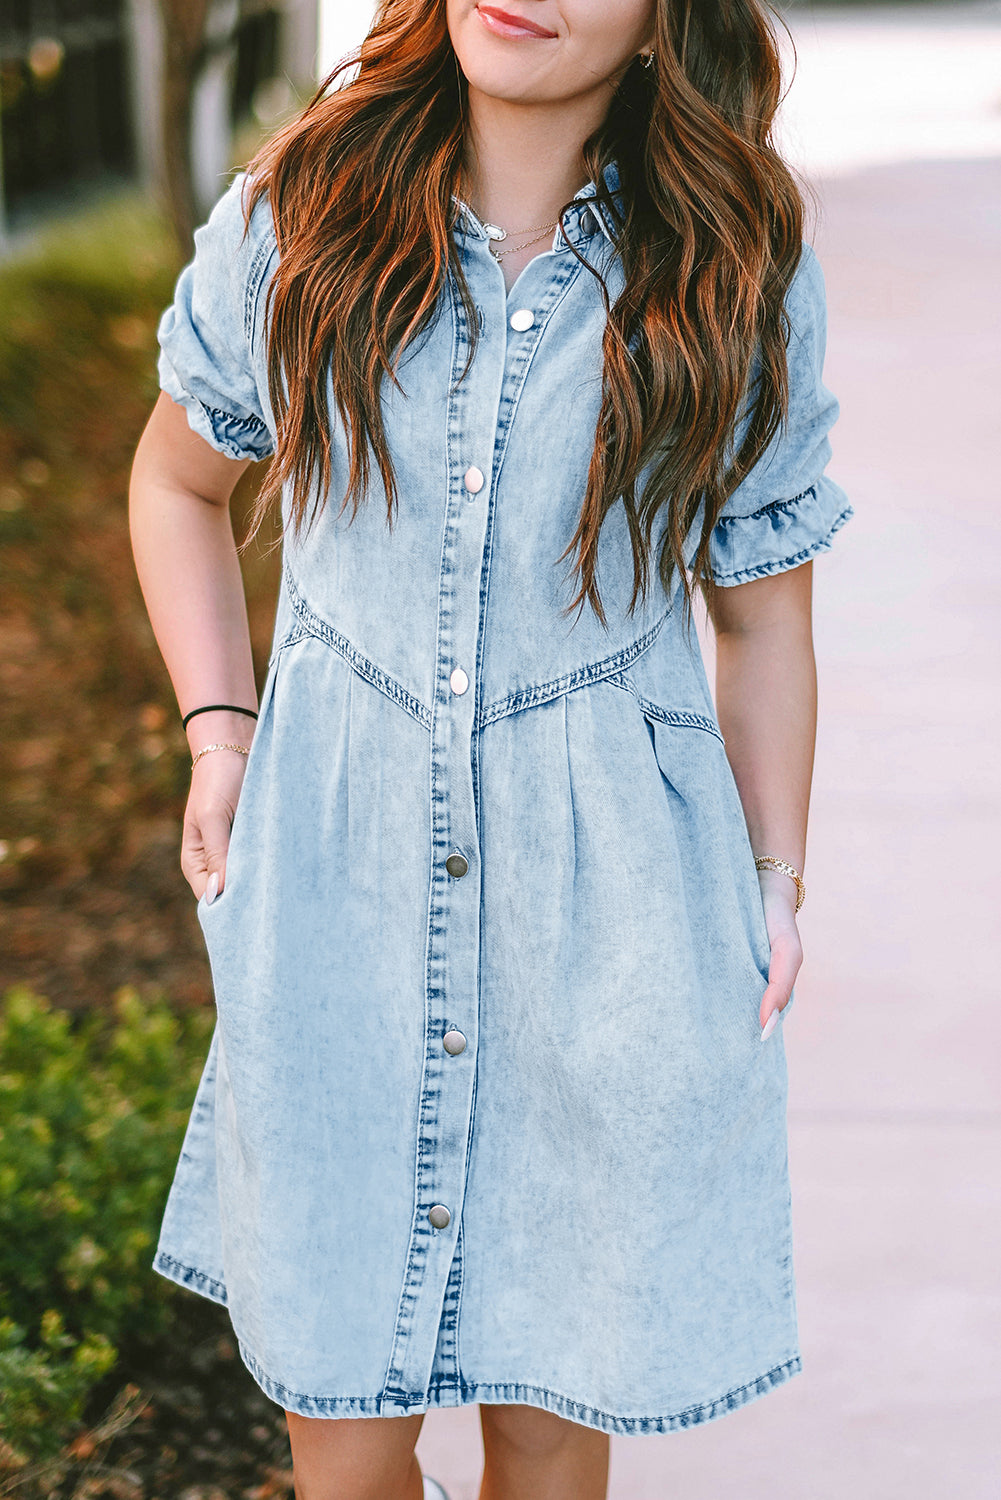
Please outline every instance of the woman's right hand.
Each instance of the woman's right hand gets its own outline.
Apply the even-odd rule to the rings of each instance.
[[[184,815],[180,863],[185,877],[199,900],[204,893],[210,904],[223,889],[231,829],[246,769],[246,755],[227,749],[210,752],[201,757],[192,771],[191,785]]]

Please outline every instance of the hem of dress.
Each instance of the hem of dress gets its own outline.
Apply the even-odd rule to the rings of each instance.
[[[719,1418],[761,1396],[801,1371],[803,1361],[798,1353],[754,1379],[717,1398],[668,1415],[628,1417],[620,1416],[575,1400],[546,1387],[520,1383],[478,1383],[446,1381],[430,1385],[426,1394],[416,1394],[411,1398],[372,1396],[340,1397],[315,1397],[292,1391],[268,1375],[237,1334],[240,1357],[265,1395],[293,1414],[316,1418],[380,1417],[409,1415],[434,1409],[451,1408],[477,1403],[494,1404],[523,1404],[546,1410],[582,1425],[616,1435],[656,1434],[679,1430]]]
[[[609,1434],[628,1435],[654,1434],[686,1429],[721,1417],[768,1393],[802,1370],[802,1357],[798,1351],[762,1374],[712,1400],[684,1408],[681,1412],[652,1416],[620,1416],[578,1401],[547,1387],[517,1382],[490,1383],[449,1380],[431,1383],[426,1394],[416,1393],[412,1397],[375,1395],[325,1397],[296,1392],[267,1373],[234,1327],[240,1358],[265,1395],[290,1413],[314,1418],[379,1417],[409,1415],[433,1409],[452,1408],[476,1403],[530,1405]],[[162,1250],[157,1253],[152,1268],[174,1282],[223,1305],[229,1305],[225,1285],[201,1270],[182,1263]]]
[[[164,1277],[185,1288],[199,1294],[224,1306],[228,1306],[228,1296],[224,1283],[195,1267],[189,1266],[159,1248],[152,1263],[152,1268]]]

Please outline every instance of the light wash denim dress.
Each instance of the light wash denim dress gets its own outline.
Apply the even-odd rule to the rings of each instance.
[[[631,617],[632,554],[621,504],[601,529],[598,581],[608,618],[560,613],[574,592],[572,557],[557,565],[579,517],[601,396],[603,305],[598,282],[569,244],[621,288],[612,217],[589,208],[590,184],[508,294],[482,224],[463,204],[456,236],[479,319],[479,348],[463,380],[471,333],[453,285],[444,288],[434,326],[407,352],[383,401],[401,501],[392,533],[381,488],[337,517],[346,477],[346,441],[335,426],[332,494],[307,535],[284,538],[273,642],[219,898],[197,908],[212,971],[217,1022],[164,1212],[154,1270],[228,1308],[242,1359],[266,1394],[289,1411],[319,1418],[394,1416],[474,1402],[531,1404],[608,1433],[663,1433],[721,1417],[800,1371],[791,1235],[783,1023],[761,1044],[758,1017],[770,952],[751,847],[694,633],[659,583]],[[266,198],[243,239],[240,175],[216,205],[160,324],[160,382],[211,447],[234,458],[264,458],[276,444],[266,379],[266,291],[279,254]],[[789,293],[791,399],[788,423],[728,503],[713,536],[713,573],[723,587],[789,570],[826,550],[852,508],[825,470],[838,403],[822,382],[827,310],[821,268],[807,245]]]

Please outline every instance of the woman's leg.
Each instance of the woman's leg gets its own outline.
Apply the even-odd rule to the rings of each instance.
[[[423,1479],[414,1449],[424,1418],[424,1412],[407,1417],[330,1419],[309,1418],[285,1411],[292,1453],[295,1500],[423,1500]]]
[[[484,1443],[485,1465],[479,1500],[572,1500],[606,1500],[609,1460],[609,1435],[532,1406],[481,1404],[480,1417]]]

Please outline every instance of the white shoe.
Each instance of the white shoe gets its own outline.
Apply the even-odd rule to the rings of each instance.
[[[425,1474],[423,1477],[423,1488],[424,1500],[449,1500],[446,1492],[438,1482]]]

